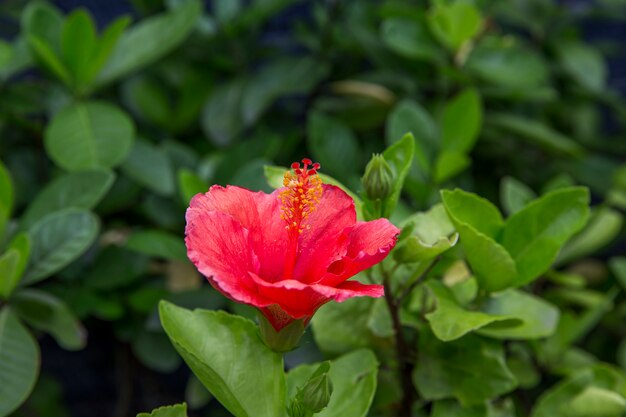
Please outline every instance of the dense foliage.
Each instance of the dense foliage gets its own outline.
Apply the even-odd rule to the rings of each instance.
[[[64,416],[70,412],[56,375],[40,374],[40,343],[50,347],[50,337],[65,350],[91,349],[99,331],[115,337],[101,348],[111,355],[129,345],[133,357],[115,362],[123,378],[116,395],[97,408],[91,402],[88,415],[127,415],[186,399],[190,415],[230,415],[217,400],[236,417],[277,417],[302,397],[308,381],[329,375],[334,392],[319,416],[544,417],[618,417],[626,414],[626,265],[623,214],[626,209],[626,101],[609,85],[607,59],[621,49],[607,40],[593,44],[583,41],[583,24],[624,22],[624,4],[607,0],[570,9],[555,0],[473,1],[364,1],[216,0],[205,6],[197,0],[134,0],[135,16],[97,23],[85,8],[65,12],[44,1],[11,0],[0,5],[8,39],[0,41],[0,416]],[[233,184],[268,192],[281,185],[284,166],[307,155],[321,163],[324,182],[339,184],[354,198],[360,219],[390,218],[402,231],[396,248],[385,262],[361,275],[361,280],[386,285],[386,298],[361,298],[326,305],[315,315],[301,348],[287,355],[288,373],[284,374],[282,358],[262,345],[250,320],[224,313],[189,309],[226,310],[254,320],[253,310],[228,301],[207,284],[188,260],[184,244],[185,210],[192,196],[214,184]],[[169,376],[183,367],[179,352],[198,377],[189,377],[185,398],[180,390],[163,398],[133,396],[129,362]],[[154,416],[183,416],[184,405],[155,411]],[[63,365],[73,375],[90,372],[71,363],[76,352]],[[207,338],[208,329],[224,337]],[[228,341],[237,335],[237,351]]]

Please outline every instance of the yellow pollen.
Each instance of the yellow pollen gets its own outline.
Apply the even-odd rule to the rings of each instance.
[[[285,188],[279,192],[279,198],[281,202],[281,218],[287,222],[286,229],[291,230],[295,233],[301,233],[305,230],[309,229],[308,225],[303,225],[302,222],[314,211],[321,198],[322,192],[322,182],[317,173],[317,169],[319,169],[319,164],[312,164],[310,160],[303,160],[304,166],[302,167],[296,163],[292,164],[292,170],[286,171],[284,175],[283,184]]]

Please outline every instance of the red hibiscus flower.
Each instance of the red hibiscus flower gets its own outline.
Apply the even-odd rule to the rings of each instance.
[[[258,308],[278,332],[295,320],[302,319],[305,326],[318,308],[330,300],[341,302],[349,298],[359,296],[381,297],[385,294],[382,285],[364,285],[349,278],[383,260],[395,244],[399,230],[386,219],[364,222],[357,221],[354,202],[341,188],[322,183],[317,173],[319,166],[304,158],[302,167],[297,163],[292,164],[293,171],[286,172],[283,187],[270,194],[255,192],[235,186],[212,186],[206,194],[198,194],[191,201],[186,214],[186,242],[189,258],[216,289],[231,299]]]

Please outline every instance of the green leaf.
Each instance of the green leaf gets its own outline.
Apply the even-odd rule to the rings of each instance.
[[[131,119],[119,108],[103,102],[87,102],[73,104],[65,108],[55,115],[45,132],[45,146],[48,154],[56,164],[68,171],[77,171],[95,168],[109,168],[119,165],[127,156],[131,149],[134,138],[134,126]]]
[[[514,260],[504,247],[497,243],[496,240],[502,230],[503,222],[501,215],[497,208],[488,201],[470,193],[458,189],[454,191],[442,190],[442,200],[449,216],[459,234],[467,258],[481,288],[487,291],[498,291],[511,286],[516,280],[517,272]]]
[[[36,56],[47,69],[64,83],[68,86],[71,86],[71,74],[64,64],[56,54],[47,41],[31,34],[27,38],[30,47]]]
[[[264,165],[264,171],[265,177],[269,186],[275,189],[283,187],[283,182],[284,174],[289,169],[282,167]],[[357,195],[344,185],[330,176],[322,173],[318,173],[323,183],[334,185],[340,188],[354,200],[358,219],[362,219],[362,208],[363,202]]]
[[[468,167],[471,163],[471,159],[466,154],[453,151],[443,151],[438,157],[436,161],[434,173],[434,178],[437,183],[442,183],[457,175]]]
[[[49,214],[70,207],[89,209],[94,208],[110,189],[116,176],[112,171],[105,169],[94,169],[66,174],[54,180],[38,193],[36,198],[28,207],[20,222],[21,229],[29,229],[35,222]]]
[[[198,379],[195,375],[191,374],[188,379],[185,391],[185,399],[188,404],[190,409],[195,410],[200,409],[206,406],[213,398],[211,394]]]
[[[143,365],[152,370],[163,373],[172,373],[180,366],[181,362],[180,358],[166,335],[160,331],[153,331],[141,330],[135,335],[131,345],[133,353],[141,361]]]
[[[504,327],[507,328],[511,327],[515,329],[521,324],[521,320],[506,314],[492,313],[488,313],[466,310],[459,306],[450,290],[440,282],[436,281],[428,281],[427,286],[436,299],[436,308],[434,312],[426,314],[426,318],[429,322],[433,332],[437,338],[445,342],[456,340],[470,332],[492,324],[497,324],[496,328]]]
[[[159,310],[162,324],[176,349],[195,374],[224,407],[237,417],[275,417],[284,415],[286,390],[282,356],[270,350],[260,340],[256,326],[249,320],[220,311],[196,310],[192,312],[162,301]]]
[[[508,251],[516,263],[518,274],[516,285],[523,285],[529,283],[547,270],[554,261],[561,247],[565,242],[585,225],[589,214],[589,192],[587,188],[581,187],[571,187],[554,191],[534,201],[508,219],[504,228],[502,239],[502,244]]]
[[[610,259],[609,264],[611,270],[624,290],[626,291],[626,257],[615,257]]]
[[[521,44],[519,37],[494,36],[486,36],[480,40],[471,53],[466,63],[467,70],[491,84],[511,90],[516,97],[527,94],[533,90],[538,91],[540,87],[547,82],[550,71],[542,56],[529,47]]]
[[[0,299],[7,300],[19,282],[20,275],[18,275],[18,266],[20,263],[20,252],[15,249],[8,249],[0,258]]]
[[[4,230],[12,212],[14,201],[14,190],[10,174],[4,164],[0,160],[0,238],[3,236]]]
[[[321,163],[324,170],[329,172],[333,175],[342,178],[349,178],[356,173],[356,169],[359,165],[359,159],[360,149],[356,137],[349,127],[337,120],[318,112],[314,112],[308,117],[307,126],[307,142],[313,156]]]
[[[483,405],[478,405],[470,407],[462,407],[457,401],[451,400],[440,400],[434,402],[431,417],[489,417],[487,408]]]
[[[110,245],[105,247],[99,254],[92,266],[84,275],[84,287],[100,290],[111,290],[125,287],[131,284],[138,278],[148,270],[149,257],[140,255],[136,252],[114,245]]]
[[[202,111],[201,124],[206,137],[213,143],[218,146],[224,146],[231,145],[235,138],[244,129],[243,117],[240,111],[242,98],[245,87],[245,81],[240,79],[235,79],[229,82],[219,85],[210,95],[207,100]]]
[[[187,206],[195,194],[208,192],[209,184],[193,172],[186,169],[182,169],[178,171],[178,185],[183,203]]]
[[[329,303],[321,307],[316,313],[311,320],[315,342],[322,352],[330,356],[340,355],[354,350],[371,346],[373,336],[368,325],[371,311],[375,303],[374,299],[363,297],[349,299],[342,303]]]
[[[175,190],[175,183],[173,167],[168,155],[162,148],[155,146],[149,142],[138,138],[135,142],[127,158],[121,166],[121,170],[129,177],[133,180],[158,194],[165,196],[171,195]]]
[[[66,19],[63,26],[61,36],[61,51],[65,65],[74,80],[74,87],[80,89],[89,81],[90,69],[93,52],[97,44],[96,28],[92,19],[88,12],[84,9],[76,9]]]
[[[491,315],[500,315],[515,318],[521,321],[521,326],[509,327],[500,327],[484,328],[479,331],[480,334],[500,339],[534,339],[546,337],[552,335],[556,329],[560,316],[558,308],[550,304],[542,299],[519,290],[515,290],[511,289],[501,293],[491,295],[482,308],[482,311]]]
[[[95,47],[95,49],[92,53],[92,58],[89,64],[88,72],[86,76],[86,81],[91,82],[98,74],[107,61],[124,31],[131,21],[130,17],[126,16],[122,16],[109,25],[102,34]]]
[[[432,259],[456,245],[458,241],[458,233],[456,233],[453,225],[449,219],[442,204],[437,204],[428,211],[414,214],[405,220],[405,224],[413,224],[412,234],[400,243],[392,253],[395,259],[399,262],[411,262],[422,261]]]
[[[402,100],[391,110],[386,123],[386,132],[385,134],[387,146],[391,145],[402,138],[408,133],[412,133],[415,140],[414,152],[415,156],[414,162],[419,170],[421,177],[427,177],[430,171],[431,161],[438,148],[439,132],[438,128],[431,115],[422,107],[416,102],[409,100]]]
[[[596,253],[601,249],[605,247],[615,239],[621,231],[623,223],[623,217],[621,213],[608,207],[600,207],[592,211],[591,217],[583,230],[575,236],[563,247],[558,256],[557,263],[560,264],[588,255]]]
[[[602,388],[589,386],[571,400],[571,402],[563,404],[561,408],[561,413],[565,414],[571,417],[613,417],[622,415],[626,410],[626,399],[621,395],[615,392]]]
[[[616,391],[623,390],[624,379],[623,375],[605,365],[598,365],[578,372],[571,377],[562,381],[543,393],[539,398],[532,411],[531,417],[619,417],[626,409],[626,399]]]
[[[168,406],[163,406],[156,409],[149,413],[141,413],[137,414],[137,417],[187,417],[187,406],[185,403]]]
[[[388,47],[398,54],[408,58],[429,61],[441,61],[443,57],[442,51],[430,34],[427,26],[422,22],[412,19],[401,17],[392,17],[384,20],[381,26],[381,39]]]
[[[500,196],[502,207],[507,214],[511,215],[522,209],[526,205],[537,197],[536,193],[528,186],[512,177],[506,177],[502,178],[500,185]]]
[[[561,42],[556,49],[562,66],[566,73],[570,76],[583,87],[591,91],[596,92],[602,91],[605,87],[608,71],[602,55],[596,49],[580,43],[568,42]]]
[[[21,25],[25,33],[29,35],[34,35],[41,39],[51,42],[51,47],[54,51],[58,50],[64,18],[61,12],[55,6],[43,1],[30,1],[24,11],[21,20]]]
[[[0,416],[6,416],[12,413],[21,404],[25,401],[34,387],[39,371],[40,358],[38,345],[33,337],[7,306],[0,310]]]
[[[487,126],[508,132],[538,146],[543,149],[556,155],[573,156],[579,156],[584,153],[584,149],[570,138],[562,134],[539,122],[510,114],[498,113],[491,113],[485,118]]]
[[[99,229],[99,220],[91,213],[81,209],[69,208],[49,215],[41,219],[30,228],[29,233],[32,241],[31,260],[25,276],[22,282],[29,284],[43,280],[69,264],[77,258],[93,244],[98,235]]]
[[[328,67],[320,64],[320,62],[310,57],[303,58],[285,58],[274,61],[259,70],[251,80],[247,83],[242,97],[241,110],[244,124],[248,126],[253,125],[270,106],[276,100],[281,96],[306,94],[317,85],[322,78],[328,73]]]
[[[126,243],[127,248],[147,255],[175,260],[187,261],[187,251],[182,238],[161,230],[153,229],[155,230],[145,230],[132,233],[129,237]]]
[[[21,232],[16,235],[11,241],[9,245],[9,250],[17,250],[20,255],[18,263],[15,270],[16,278],[14,279],[18,280],[22,277],[27,265],[30,258],[31,248],[32,245],[31,240],[27,232]]]
[[[417,366],[413,374],[413,380],[422,397],[426,400],[438,400],[448,398],[456,398],[464,407],[483,404],[485,401],[511,391],[516,387],[516,380],[506,366],[503,349],[500,343],[471,334],[452,342],[441,342],[431,333],[427,331],[420,332]]]
[[[444,108],[442,119],[442,149],[449,152],[468,153],[473,147],[478,137],[482,123],[482,101],[478,92],[473,89],[466,89],[449,101]]]
[[[194,0],[190,0],[179,7],[169,12],[145,19],[124,33],[104,66],[98,75],[96,82],[98,86],[103,86],[153,63],[164,56],[182,43],[194,27],[202,11],[201,2]]]
[[[48,293],[39,290],[31,289],[23,289],[16,293],[12,299],[11,304],[18,316],[32,327],[46,332],[53,336],[59,345],[67,350],[79,350],[85,347],[86,343],[86,331],[65,303]]]
[[[429,16],[429,21],[430,27],[435,36],[446,46],[454,51],[458,50],[463,44],[471,39],[481,31],[483,25],[482,18],[478,10],[473,4],[460,1],[456,1],[450,4],[446,4],[442,2],[437,3]]]
[[[401,139],[390,146],[384,151],[382,155],[393,171],[393,183],[390,195],[386,198],[383,213],[383,217],[390,217],[396,208],[404,183],[406,177],[410,169],[413,159],[415,145],[414,144],[414,139],[411,133],[407,133]]]
[[[338,358],[330,362],[330,376],[334,389],[328,406],[320,412],[315,414],[316,417],[333,417],[340,416],[363,417],[367,415],[377,387],[378,362],[375,355],[370,350],[359,349]],[[306,383],[308,379],[318,368],[319,364],[310,364],[296,367],[287,374],[287,383],[290,398],[295,396],[297,389]]]

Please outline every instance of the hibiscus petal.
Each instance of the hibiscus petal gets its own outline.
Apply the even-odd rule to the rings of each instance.
[[[342,302],[350,298],[360,296],[380,297],[384,295],[384,290],[382,285],[365,285],[355,281],[349,281],[342,284],[335,288],[318,284],[308,285],[299,281],[293,280],[287,280],[271,283],[267,282],[252,274],[250,274],[257,284],[261,295],[268,300],[272,300],[276,304],[291,317],[298,319],[312,316],[318,308],[327,302],[333,300],[338,302]]]
[[[252,243],[248,231],[231,215],[219,212],[195,209],[189,209],[187,213],[186,242],[189,258],[202,274],[206,276],[211,284],[217,289],[233,300],[252,305],[266,305],[271,304],[258,293],[256,284],[250,276],[248,271],[257,271],[259,266],[258,261],[251,248]]]
[[[359,222],[351,229],[346,253],[344,257],[334,262],[328,267],[328,271],[318,283],[333,287],[337,286],[349,278],[366,269],[382,261],[388,254],[395,245],[397,236],[401,231],[386,219],[379,219],[369,222]]]
[[[241,226],[249,231],[252,242],[252,247],[259,260],[260,266],[259,275],[270,282],[278,279],[282,276],[284,266],[287,240],[284,221],[280,219],[280,202],[277,197],[277,192],[270,194],[259,192],[254,192],[240,187],[232,186],[223,187],[219,186],[212,186],[206,194],[198,194],[190,201],[190,208],[187,213],[188,222],[200,213],[211,211],[221,212],[231,215]]]
[[[347,229],[353,226],[356,222],[356,213],[353,200],[341,189],[332,185],[324,184],[322,196],[315,210],[308,218],[305,224],[305,229],[300,236],[298,242],[299,251],[292,279],[308,283],[317,281],[325,274],[328,267],[335,259],[345,255],[348,243]]]

